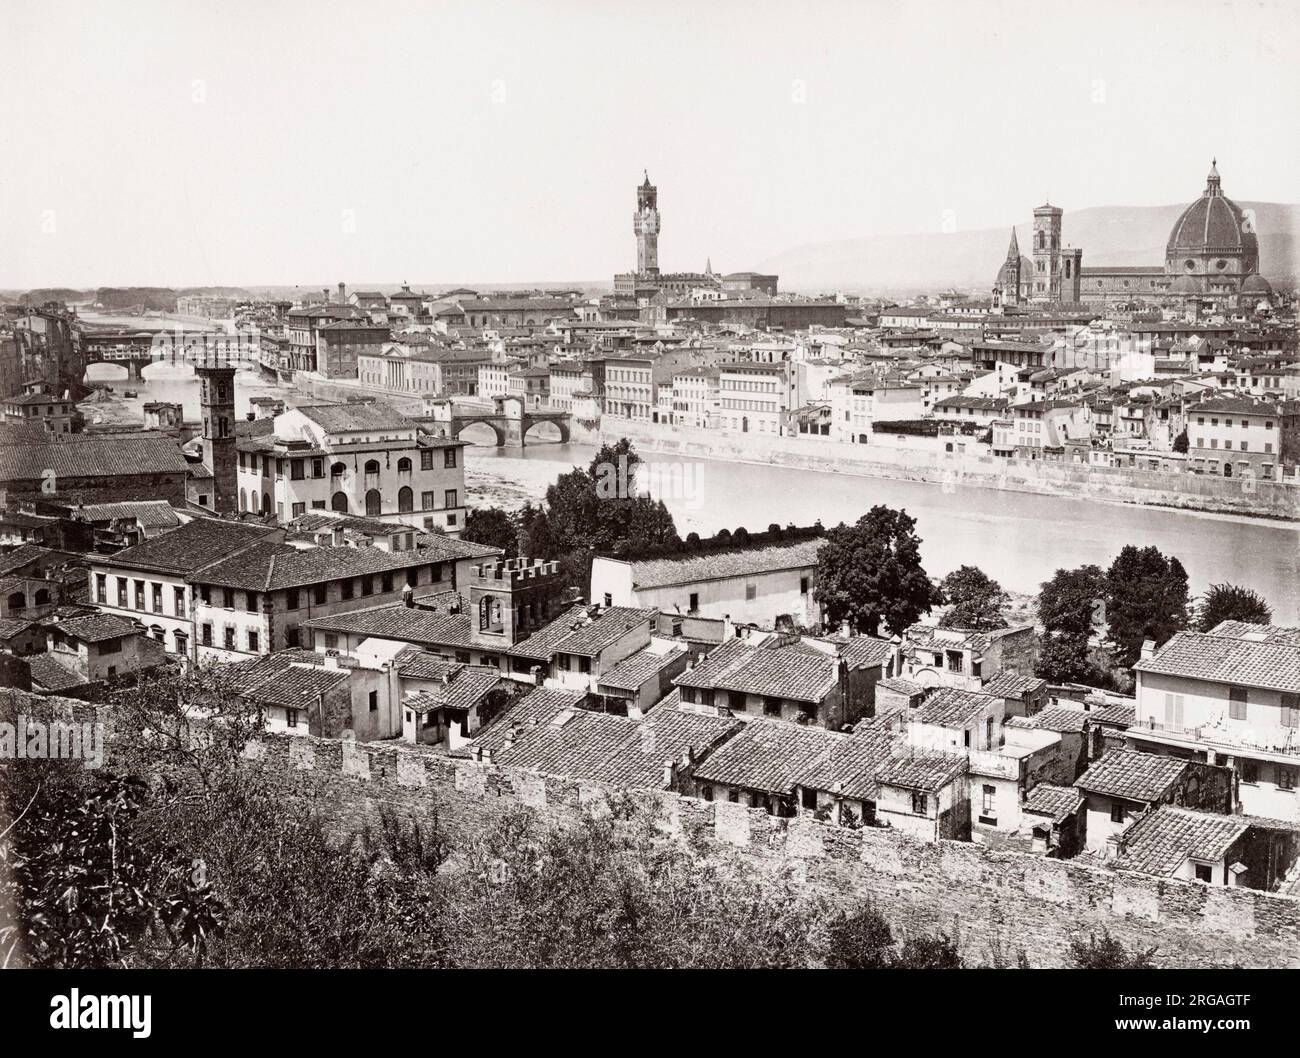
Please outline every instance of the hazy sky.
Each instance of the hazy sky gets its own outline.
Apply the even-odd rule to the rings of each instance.
[[[1170,204],[1197,197],[1213,154],[1233,199],[1297,202],[1300,185],[1300,0],[1027,2],[644,2],[360,3],[0,0],[6,59],[0,64],[0,287],[418,282],[602,278],[635,265],[632,214],[643,167],[660,189],[662,268],[742,270],[796,244],[888,232],[983,228],[1021,222],[1046,195],[1063,207]]]

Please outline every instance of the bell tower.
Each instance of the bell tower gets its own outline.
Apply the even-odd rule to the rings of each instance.
[[[1063,211],[1049,203],[1034,209],[1033,232],[1033,251],[1034,273],[1031,278],[1030,299],[1036,301],[1059,301],[1061,293],[1061,232]]]
[[[213,509],[220,514],[237,510],[237,490],[234,367],[210,361],[202,361],[195,364],[195,372],[200,382],[203,464],[213,477]]]
[[[657,206],[657,188],[650,183],[647,171],[643,184],[637,188],[637,210],[634,216],[634,229],[637,239],[637,274],[657,275],[659,271],[657,246],[660,227],[660,216]]]

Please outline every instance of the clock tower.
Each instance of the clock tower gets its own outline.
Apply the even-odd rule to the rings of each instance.
[[[660,216],[657,206],[657,188],[650,183],[647,171],[643,184],[637,188],[637,210],[634,216],[634,229],[637,239],[637,273],[643,275],[657,275],[659,271],[657,246],[660,227]]]

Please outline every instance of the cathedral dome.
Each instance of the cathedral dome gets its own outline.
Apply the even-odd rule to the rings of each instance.
[[[1174,280],[1170,288],[1170,293],[1176,295],[1190,295],[1200,293],[1200,287],[1196,280],[1190,275],[1183,275]]]
[[[1222,193],[1217,163],[1213,163],[1203,195],[1185,209],[1172,228],[1167,247],[1167,256],[1171,261],[1180,257],[1209,257],[1222,254],[1246,257],[1249,262],[1247,270],[1252,270],[1258,258],[1258,244],[1256,236],[1242,209]]]
[[[1274,293],[1270,283],[1261,275],[1254,274],[1247,277],[1241,285],[1241,294],[1254,295],[1262,297],[1272,297]]]
[[[997,274],[996,283],[1000,287],[1011,283],[1017,278],[1013,276],[1013,267],[1015,262],[1008,260],[1003,262]],[[1033,263],[1028,258],[1021,256],[1019,260],[1019,273],[1018,282],[1026,283],[1033,271]]]

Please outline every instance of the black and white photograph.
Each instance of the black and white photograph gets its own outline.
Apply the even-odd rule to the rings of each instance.
[[[486,1033],[659,1005],[659,994],[614,971],[708,971],[658,984],[758,1015],[768,991],[821,997],[825,1029],[872,1007],[959,1043],[996,1027],[1239,1046],[1290,1013],[1277,970],[1300,968],[1300,0],[943,0],[703,1],[469,0],[0,0],[0,847],[0,968],[21,970],[0,1005],[45,1043],[193,1039],[193,1018],[236,1001],[272,1015],[265,1040],[335,1040],[401,1013]],[[740,970],[823,972],[803,981],[735,975]]]

